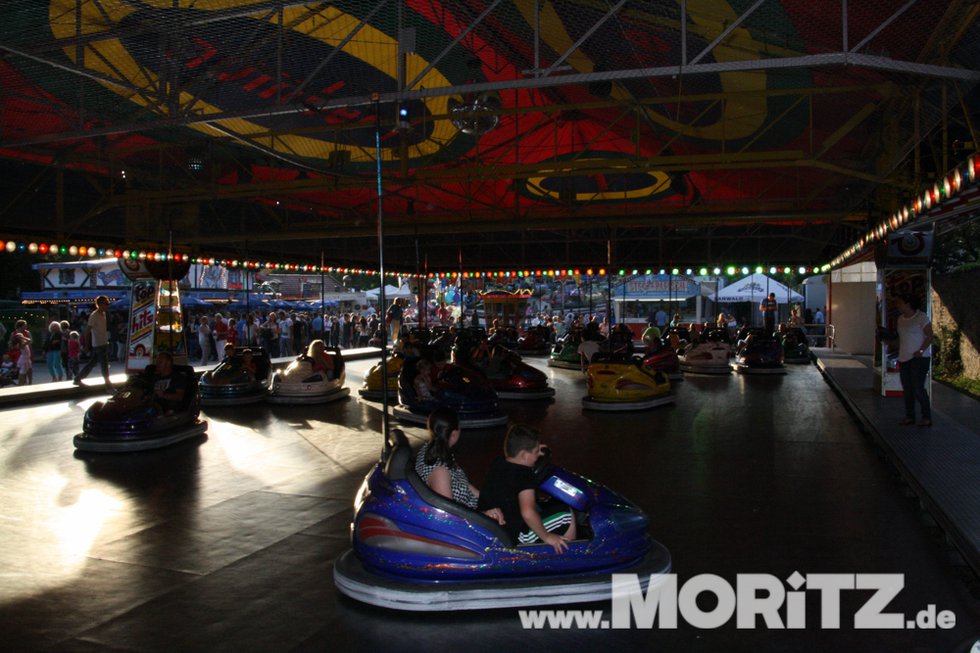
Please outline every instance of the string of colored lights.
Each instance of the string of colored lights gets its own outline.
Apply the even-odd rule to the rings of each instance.
[[[193,264],[216,265],[230,268],[265,269],[288,272],[299,272],[377,275],[377,271],[359,268],[282,262],[243,260],[195,256],[187,254],[162,252],[143,249],[114,249],[89,245],[28,242],[21,240],[0,240],[0,251],[11,253],[18,252],[43,255],[49,254],[66,256],[95,258],[110,257],[137,260],[166,261],[171,259],[177,262],[188,261]],[[386,277],[398,277],[415,276],[407,273],[389,272]]]
[[[474,272],[430,272],[425,276],[429,279],[454,279],[460,276],[464,279],[505,279],[595,276],[617,275],[621,277],[630,276],[659,274],[711,277],[746,275],[751,272],[777,274],[781,273],[790,274],[796,271],[800,274],[819,273],[819,268],[804,266],[733,266],[719,267],[682,268],[640,268],[608,270],[604,267],[594,268],[545,269]]]
[[[746,275],[750,273],[819,274],[841,266],[876,242],[884,240],[888,234],[930,214],[939,214],[950,202],[972,195],[979,195],[980,154],[974,154],[946,174],[932,186],[865,234],[831,261],[821,265],[798,266],[765,264],[740,265],[657,268],[640,268],[608,270],[604,267],[511,270],[430,272],[424,275],[408,272],[389,271],[385,277],[444,279],[516,279],[534,277],[571,277],[616,274],[620,276],[647,274],[665,274],[693,276],[723,276]],[[45,255],[50,254],[77,257],[109,257],[166,261],[172,256],[174,261],[235,268],[289,272],[332,273],[378,276],[377,270],[341,266],[218,258],[133,248],[123,249],[76,243],[47,243],[40,239],[0,239],[0,252]]]
[[[0,240],[0,250],[10,253],[23,252],[42,255],[49,254],[95,258],[108,257],[131,259],[167,261],[169,257],[178,262],[186,260],[193,264],[216,265],[230,268],[261,269],[290,272],[358,274],[376,276],[379,272],[369,269],[279,262],[226,259],[132,249],[111,249],[88,245],[25,242],[16,240]],[[695,276],[718,276],[768,272],[772,274],[797,272],[801,274],[820,272],[820,268],[811,266],[763,265],[731,265],[726,267],[674,268],[641,268],[608,270],[604,267],[518,270],[430,272],[426,274],[402,272],[386,272],[386,277],[443,279],[447,278],[482,279],[513,279],[537,277],[572,277],[614,274],[620,276],[647,274],[665,274]]]
[[[863,251],[866,247],[884,239],[892,232],[898,230],[930,213],[939,213],[945,210],[944,206],[950,202],[978,192],[977,183],[980,176],[980,154],[972,154],[967,160],[953,168],[931,187],[925,190],[908,204],[896,211],[869,231],[825,266],[828,270],[840,266]],[[969,185],[964,181],[969,178]]]

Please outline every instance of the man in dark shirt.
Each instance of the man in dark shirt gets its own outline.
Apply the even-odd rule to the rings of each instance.
[[[545,543],[553,547],[556,553],[561,553],[568,549],[568,542],[576,538],[576,527],[574,514],[568,506],[561,505],[559,509],[546,511],[543,517],[536,500],[536,488],[538,484],[534,476],[533,467],[541,454],[540,434],[535,430],[522,424],[514,424],[509,429],[504,442],[505,456],[494,459],[479,497],[478,510],[483,511],[498,507],[504,515],[504,527],[517,544]]]
[[[768,335],[772,335],[775,330],[776,317],[778,306],[775,293],[771,292],[760,304],[759,309],[763,313],[764,323],[764,327]]]
[[[147,366],[142,375],[148,384],[152,385],[154,398],[154,402],[164,414],[170,415],[182,406],[188,382],[188,372],[185,366],[174,366],[172,353],[161,351],[156,357],[154,365]]]

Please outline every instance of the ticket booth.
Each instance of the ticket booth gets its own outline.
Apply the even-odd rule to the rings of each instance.
[[[501,290],[479,292],[478,295],[483,302],[484,308],[485,322],[488,329],[492,326],[495,320],[499,320],[502,327],[509,327],[522,328],[528,303],[531,296],[531,291],[523,290],[512,292]]]
[[[880,245],[877,253],[877,281],[876,285],[878,324],[874,363],[876,378],[875,386],[883,396],[903,396],[899,373],[898,342],[890,338],[895,335],[899,313],[896,301],[897,297],[908,294],[918,298],[922,311],[932,320],[931,293],[931,271],[929,266],[932,250],[932,231],[903,230],[889,234],[887,242]],[[931,368],[925,385],[931,396]]]

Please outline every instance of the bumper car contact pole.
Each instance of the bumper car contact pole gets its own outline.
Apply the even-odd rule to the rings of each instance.
[[[608,326],[607,339],[611,334],[611,330],[613,322],[612,309],[612,290],[611,285],[612,269],[612,251],[611,238],[607,236],[607,260],[606,267],[607,271],[606,312],[606,318]]]
[[[378,209],[377,226],[379,273],[380,282],[379,286],[379,307],[383,312],[387,309],[385,291],[384,245],[382,168],[380,94],[376,92],[371,95],[375,106],[375,142]],[[381,328],[381,353],[382,397],[382,429],[385,444],[384,449],[388,448],[389,421],[387,356],[388,340],[388,328]]]

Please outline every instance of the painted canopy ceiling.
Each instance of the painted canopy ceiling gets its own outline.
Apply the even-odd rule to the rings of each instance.
[[[377,223],[383,215],[388,263],[409,268],[422,258],[434,267],[579,265],[610,260],[615,264],[681,265],[731,261],[816,263],[829,260],[862,231],[975,148],[976,84],[980,77],[980,23],[977,3],[954,0],[686,0],[664,1],[508,0],[299,2],[259,0],[5,0],[0,30],[0,165],[3,196],[0,233],[115,243],[173,243],[199,252],[304,258],[366,265],[377,259]]]

